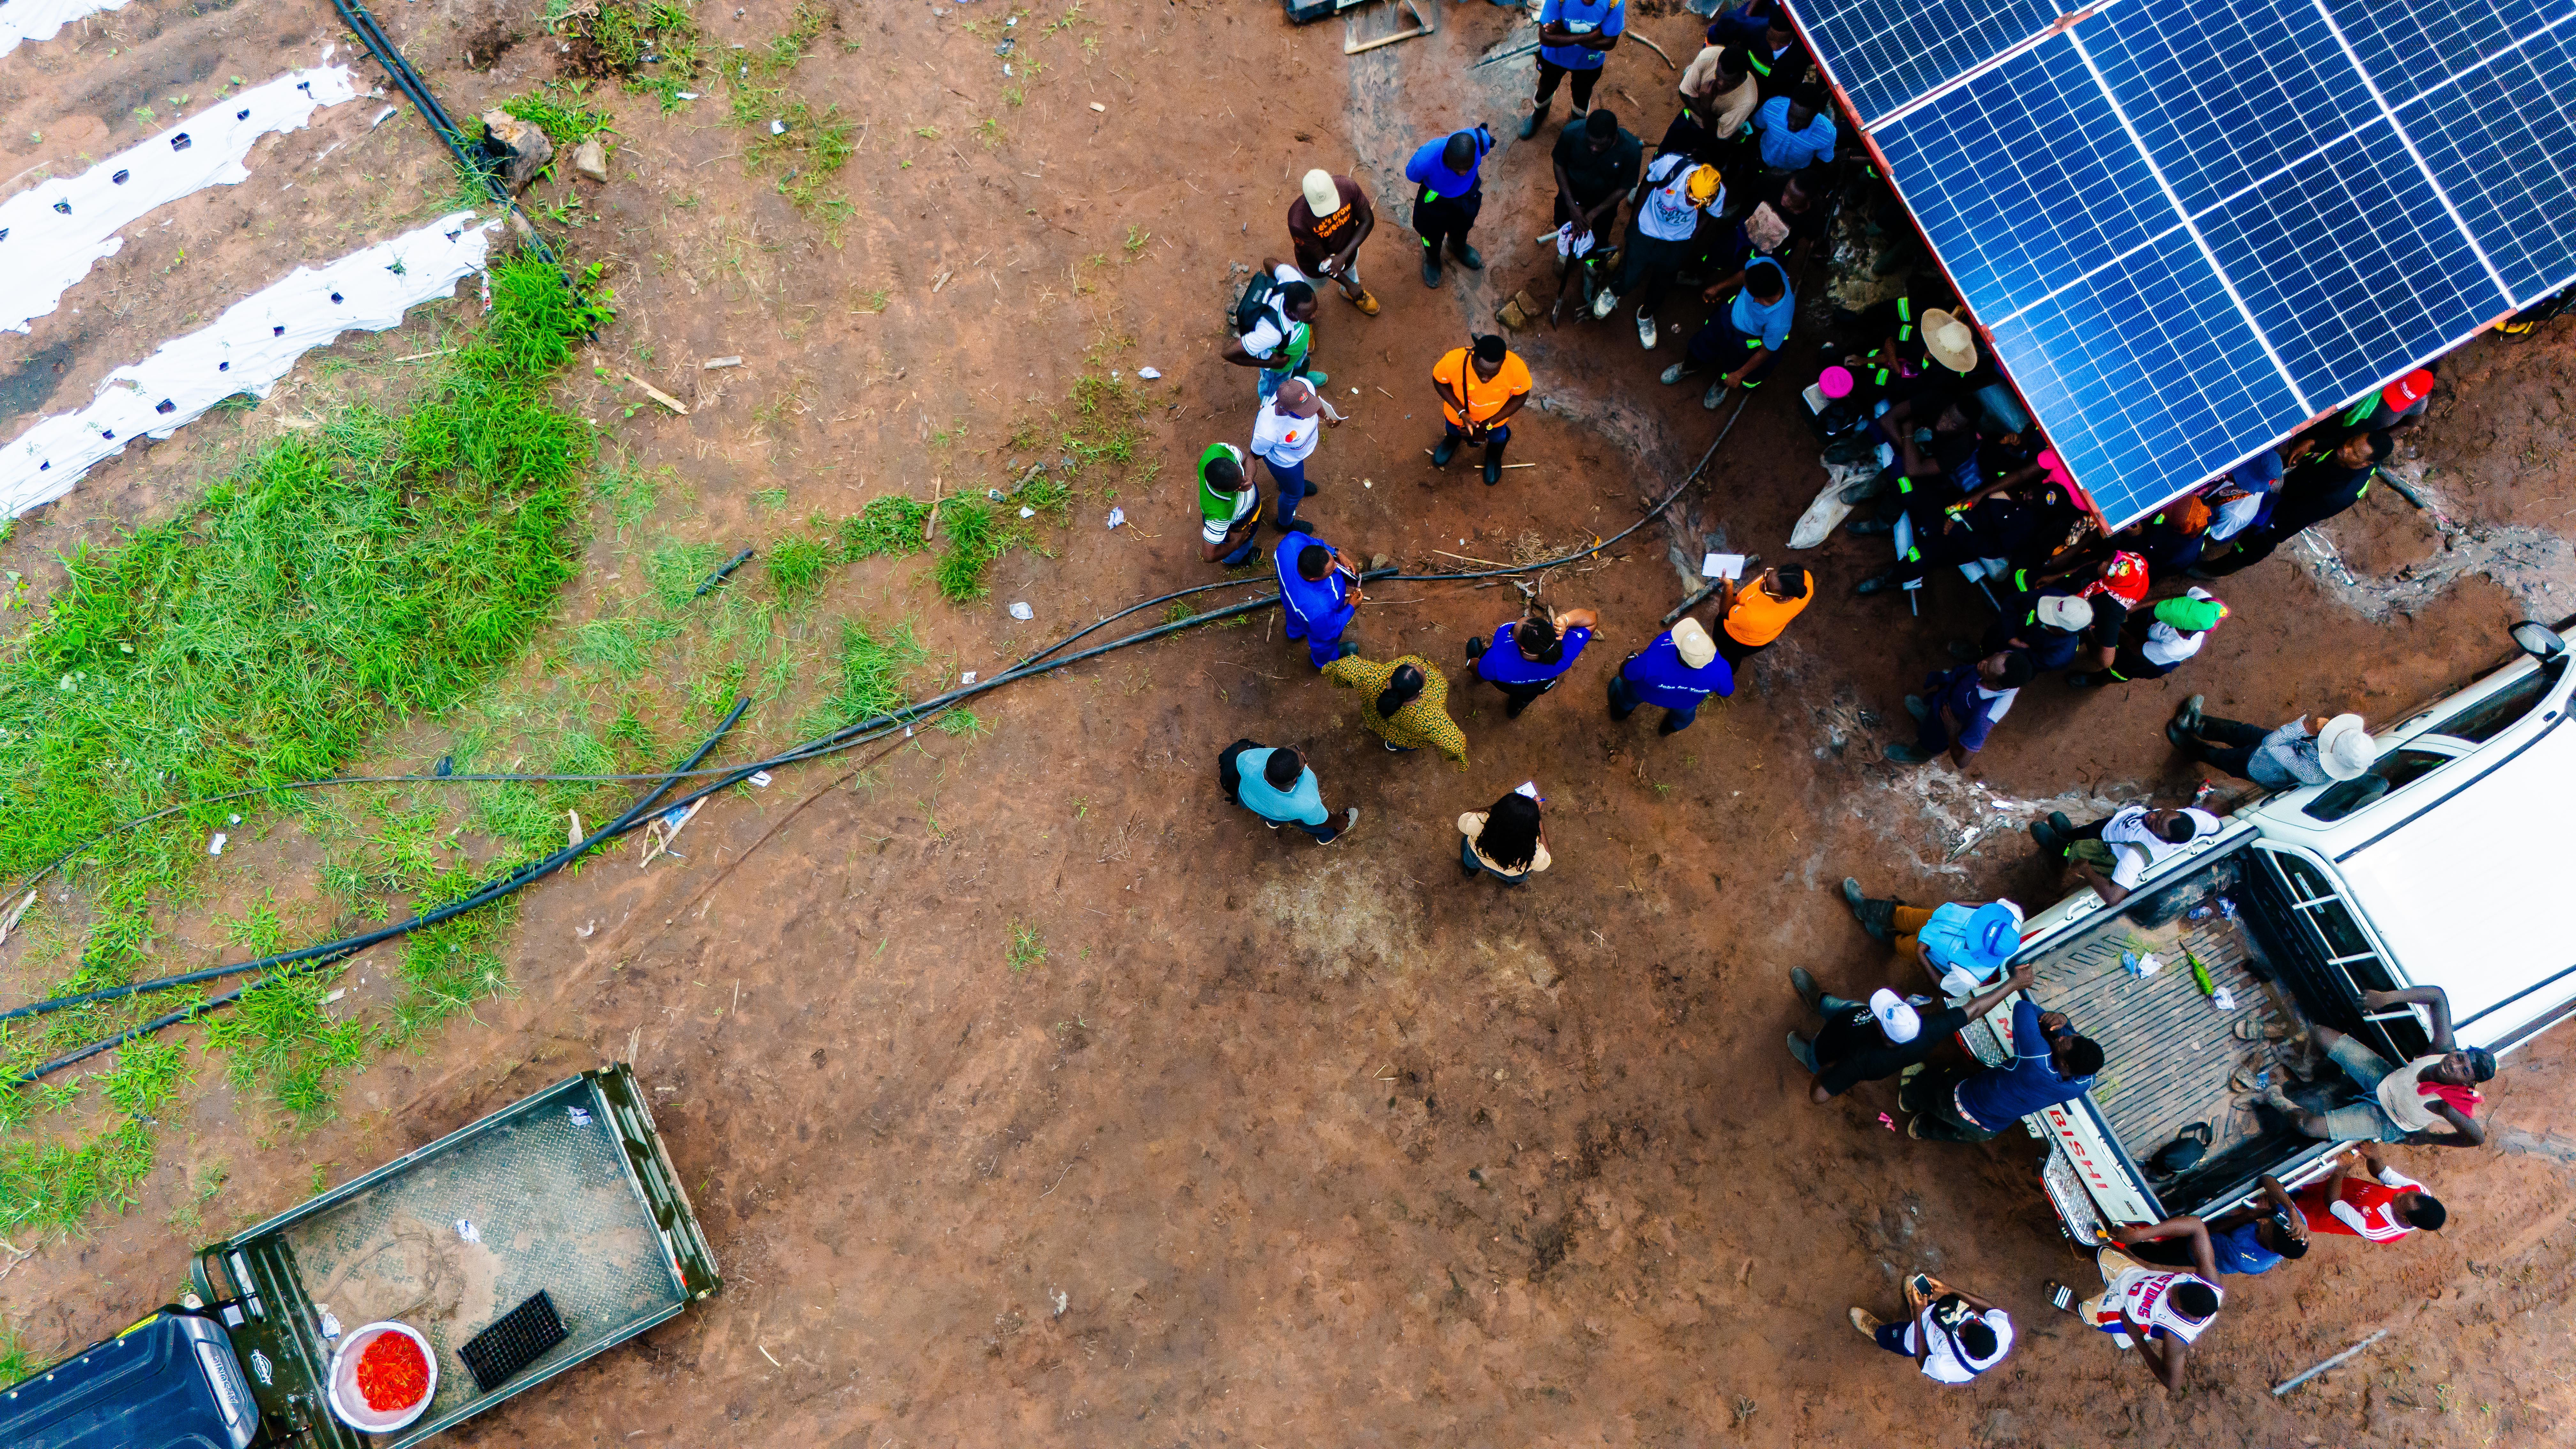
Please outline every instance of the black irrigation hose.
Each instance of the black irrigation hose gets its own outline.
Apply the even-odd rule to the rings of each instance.
[[[697,768],[749,706],[743,699],[681,768],[653,778],[658,784],[618,819],[573,845],[487,885],[473,895],[381,930],[259,959],[38,1002],[0,1012],[0,1022],[181,987],[263,968],[277,968],[259,981],[136,1026],[33,1068],[11,1080],[13,1089],[144,1035],[233,1002],[256,985],[343,961],[373,945],[446,920],[515,892],[643,823],[646,816],[684,808],[763,771],[813,760],[905,731],[982,693],[1205,624],[1258,611],[1278,602],[1276,593],[1176,620],[1046,662],[1042,660],[1115,620],[1196,593],[1255,582],[1239,578],[1185,588],[1128,607],[1074,633],[993,677],[853,724],[765,759],[709,772]],[[1741,399],[1697,465],[1653,506],[1620,532],[1558,559],[1472,572],[1406,576],[1391,569],[1364,572],[1363,581],[1466,581],[1543,571],[1594,556],[1620,542],[1663,513],[1704,471],[1750,399]],[[266,787],[204,802],[338,783],[614,779],[634,776],[449,776],[353,777]],[[656,812],[654,805],[679,780],[704,775],[716,777]]]
[[[482,159],[470,153],[454,121],[366,7],[355,0],[332,0],[335,9],[359,41],[376,59],[454,157],[459,166],[481,179],[488,193],[509,214],[520,210],[506,183],[491,172]],[[527,231],[529,242],[543,260],[558,272],[570,293],[578,297],[579,288],[557,253],[531,223]]]
[[[248,961],[32,1003],[0,1013],[2,1022],[192,985],[256,970],[273,970],[262,982],[341,960],[381,943],[443,922],[512,893],[565,867],[605,842],[635,827],[676,783],[710,754],[750,706],[747,698],[741,700],[676,773],[664,777],[607,827],[483,886],[473,894],[374,931]],[[95,1044],[46,1063],[12,1079],[16,1087],[102,1051],[134,1034],[132,1030],[109,1042]],[[237,998],[237,992],[179,1013],[178,1018]],[[163,1018],[163,1026],[177,1018]]]

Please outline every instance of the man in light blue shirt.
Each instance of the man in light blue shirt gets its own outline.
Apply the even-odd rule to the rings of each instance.
[[[1762,165],[1775,173],[1792,173],[1834,159],[1836,129],[1820,90],[1810,84],[1787,96],[1774,96],[1757,109],[1752,121]]]
[[[1742,286],[1731,302],[1710,317],[1689,342],[1685,360],[1667,369],[1660,378],[1667,386],[1713,365],[1727,370],[1705,390],[1703,406],[1714,411],[1732,387],[1758,388],[1776,366],[1797,307],[1786,273],[1773,258],[1757,256],[1747,265]]]
[[[1538,80],[1533,109],[1518,131],[1521,139],[1529,139],[1546,117],[1559,82],[1572,76],[1573,117],[1580,120],[1589,108],[1589,100],[1609,50],[1615,48],[1625,30],[1624,0],[1544,0],[1539,19],[1541,44],[1537,54]]]
[[[1238,740],[1219,756],[1220,783],[1232,799],[1263,819],[1274,830],[1291,823],[1315,838],[1319,844],[1329,844],[1353,828],[1361,810],[1349,806],[1336,826],[1333,813],[1322,802],[1319,783],[1300,752],[1292,747],[1265,747],[1248,740]]]

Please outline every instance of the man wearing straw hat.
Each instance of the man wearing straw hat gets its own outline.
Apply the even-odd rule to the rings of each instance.
[[[1732,695],[1733,673],[1698,620],[1685,617],[1643,650],[1629,655],[1606,687],[1612,719],[1624,721],[1642,705],[1658,705],[1666,711],[1657,733],[1668,736],[1690,727],[1708,694]]]
[[[2378,750],[2361,715],[2347,712],[2335,716],[2303,715],[2272,730],[2202,714],[2204,696],[2193,695],[2166,728],[2169,740],[2186,756],[2272,789],[2292,789],[2300,786],[2356,779],[2369,772]]]
[[[1935,308],[1923,312],[1921,322],[1921,339],[1924,350],[1931,360],[1951,373],[1964,377],[1976,371],[1980,360],[1973,329],[1951,311]]]
[[[1376,218],[1366,191],[1353,179],[1316,167],[1303,175],[1300,196],[1290,207],[1287,219],[1296,266],[1305,276],[1332,279],[1346,299],[1364,315],[1377,316],[1381,306],[1362,283],[1356,270],[1356,252],[1374,230]]]

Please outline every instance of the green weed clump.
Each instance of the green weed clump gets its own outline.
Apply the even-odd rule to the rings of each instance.
[[[765,568],[771,583],[783,600],[808,596],[819,587],[827,570],[836,560],[834,546],[810,537],[798,536],[773,544],[765,557]]]
[[[905,496],[889,494],[870,501],[860,513],[844,519],[839,529],[844,558],[853,561],[879,556],[903,557],[924,551],[930,546],[923,536],[931,505]]]
[[[617,76],[626,90],[657,96],[665,112],[676,110],[705,65],[705,42],[684,4],[604,0],[576,9],[576,0],[547,0],[547,28],[555,34],[580,36],[598,51],[597,67]]]
[[[552,383],[605,313],[534,257],[495,266],[492,313],[401,417],[359,406],[342,410],[325,429],[258,448],[188,514],[66,558],[66,578],[39,619],[0,649],[0,878],[16,878],[62,856],[91,918],[65,989],[86,989],[149,974],[157,913],[194,900],[210,834],[253,804],[198,805],[160,824],[98,838],[112,826],[180,802],[337,773],[389,723],[456,704],[520,652],[576,569],[588,501],[578,477],[591,455],[591,430],[549,402]],[[334,1082],[364,1044],[364,1031],[320,1011],[328,973],[259,988],[208,1027],[237,1081],[261,1084],[280,1105],[307,1115],[329,1109]],[[122,1204],[131,1169],[149,1170],[150,1140],[119,1131],[85,1144],[0,1142],[0,1224],[74,1225],[95,1206]],[[185,1081],[181,1051],[138,1041],[104,1080],[109,1102],[134,1120],[153,1115]],[[0,1038],[0,1067],[12,1070],[177,1003],[164,1000],[61,1014],[35,1034]],[[282,943],[284,924],[264,902],[229,925],[234,945],[258,954]],[[24,1117],[28,1094],[0,1094],[0,1129]],[[447,869],[433,842],[416,843],[416,864]]]
[[[833,694],[803,728],[810,736],[818,736],[897,710],[911,701],[904,680],[929,657],[908,623],[882,632],[861,621],[850,621],[842,626],[841,679]]]
[[[775,189],[800,210],[822,210],[834,222],[845,219],[852,208],[827,190],[828,183],[855,153],[854,124],[831,103],[817,109],[804,96],[782,84],[770,84],[791,72],[835,19],[830,10],[809,0],[796,8],[789,29],[766,45],[741,54],[728,77],[730,119],[749,133],[742,153],[747,172],[780,172]]]
[[[508,114],[537,126],[559,148],[570,148],[610,130],[612,118],[577,102],[583,91],[578,82],[568,86],[550,81],[540,90],[503,100],[498,107]],[[567,94],[575,98],[570,104],[556,97]]]
[[[990,593],[984,575],[991,562],[1013,541],[996,521],[991,503],[983,498],[970,498],[947,501],[941,508],[940,524],[945,543],[934,567],[934,581],[941,595],[952,603],[972,602]]]

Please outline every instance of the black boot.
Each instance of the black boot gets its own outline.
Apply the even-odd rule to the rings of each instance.
[[[1482,482],[1489,487],[1497,485],[1500,481],[1505,444],[1496,441],[1487,446],[1482,467]]]
[[[1445,437],[1432,451],[1432,460],[1435,468],[1445,468],[1455,456],[1458,446],[1458,439],[1453,436]]]
[[[1484,262],[1479,251],[1464,241],[1463,237],[1452,237],[1449,242],[1449,248],[1452,256],[1463,266],[1471,270],[1481,270],[1484,266]]]
[[[1842,883],[1842,891],[1851,910],[1868,935],[1881,942],[1892,944],[1894,938],[1893,925],[1893,912],[1901,902],[1893,899],[1879,899],[1867,897],[1855,878],[1846,878]]]

